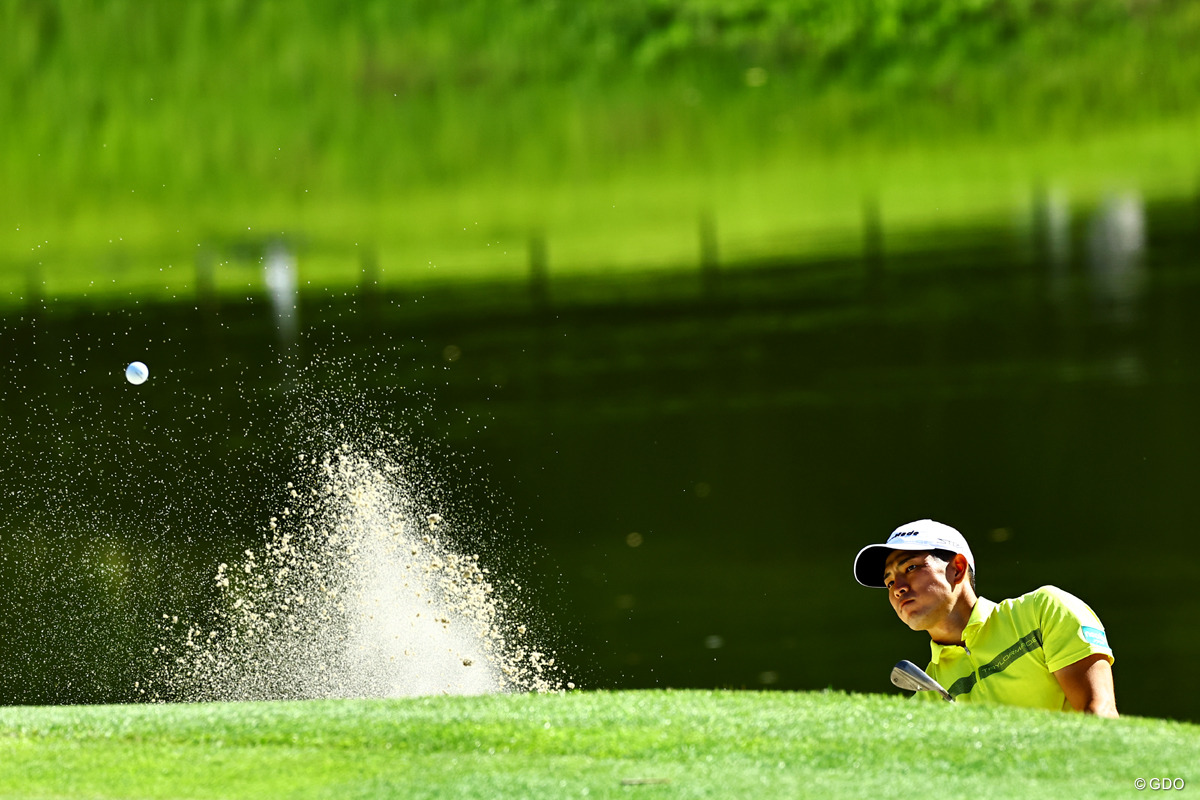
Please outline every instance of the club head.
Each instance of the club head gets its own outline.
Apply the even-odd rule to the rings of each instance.
[[[946,701],[953,702],[953,697],[935,680],[920,668],[908,660],[902,660],[894,666],[891,675],[891,682],[899,688],[911,691],[933,691],[939,693]]]

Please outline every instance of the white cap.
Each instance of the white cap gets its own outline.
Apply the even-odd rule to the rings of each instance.
[[[965,556],[973,573],[975,569],[974,557],[966,541],[960,532],[953,527],[928,519],[922,519],[898,527],[890,535],[885,543],[870,545],[859,551],[854,563],[855,579],[864,586],[884,589],[883,574],[885,563],[890,553],[895,550],[919,551],[924,550],[947,550]]]

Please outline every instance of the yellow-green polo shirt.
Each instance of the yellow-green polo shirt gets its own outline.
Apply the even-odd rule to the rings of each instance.
[[[998,704],[1057,710],[1073,710],[1053,673],[1093,654],[1104,654],[1111,665],[1114,659],[1102,624],[1091,608],[1078,598],[1054,586],[1044,586],[1034,591],[996,604],[981,597],[976,602],[963,633],[964,646],[931,643],[932,660],[926,671],[952,694],[958,702]],[[935,699],[935,693],[918,693]]]

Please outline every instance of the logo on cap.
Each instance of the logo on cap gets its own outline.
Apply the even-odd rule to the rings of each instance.
[[[916,536],[922,535],[920,530],[912,530],[910,531],[896,531],[889,537],[888,542],[905,537]]]

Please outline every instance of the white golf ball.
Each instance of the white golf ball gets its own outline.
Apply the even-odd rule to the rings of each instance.
[[[125,375],[130,384],[139,385],[145,382],[148,378],[148,369],[146,365],[139,361],[134,361],[128,365],[125,371]]]

